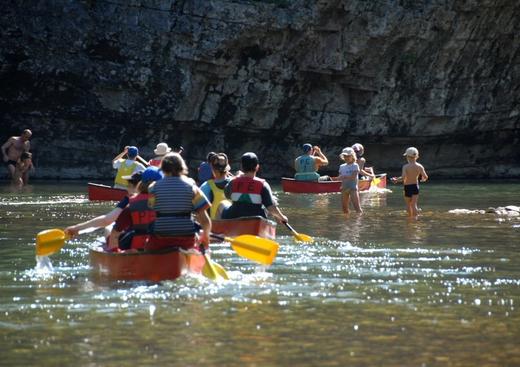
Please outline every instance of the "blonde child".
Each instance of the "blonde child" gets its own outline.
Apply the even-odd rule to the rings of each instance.
[[[342,181],[342,207],[345,214],[349,214],[349,203],[352,202],[353,207],[358,213],[362,213],[362,208],[361,210],[358,188],[358,176],[360,171],[359,166],[356,162],[356,155],[353,149],[349,147],[342,149],[340,157],[345,163],[340,166],[338,180]]]
[[[408,163],[402,166],[402,175],[399,177],[392,177],[391,179],[392,183],[403,182],[404,193],[404,197],[406,205],[407,213],[409,217],[417,217],[418,213],[418,209],[417,205],[419,194],[419,181],[424,182],[429,178],[423,166],[417,162],[419,155],[418,149],[414,147],[408,147],[403,155],[406,157]]]

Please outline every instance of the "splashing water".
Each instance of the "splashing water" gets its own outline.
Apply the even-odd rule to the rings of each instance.
[[[49,257],[47,256],[36,256],[36,261],[35,272],[39,274],[45,274],[52,273],[54,270],[52,263]]]

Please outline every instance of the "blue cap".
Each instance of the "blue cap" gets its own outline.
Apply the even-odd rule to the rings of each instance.
[[[308,143],[307,143],[303,145],[302,148],[304,153],[305,153],[309,152],[312,148],[312,145]]]
[[[160,180],[164,177],[162,172],[158,167],[152,166],[147,168],[143,172],[141,177],[141,181],[146,183]]]
[[[135,158],[139,153],[139,152],[138,148],[134,146],[130,146],[127,151],[127,154],[129,158]]]

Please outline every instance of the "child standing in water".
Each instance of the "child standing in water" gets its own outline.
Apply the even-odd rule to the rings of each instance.
[[[19,187],[21,187],[28,184],[28,177],[30,171],[35,170],[32,161],[32,153],[28,152],[23,152],[20,158],[16,164],[15,171],[13,177],[13,183]]]
[[[358,213],[362,213],[362,208],[361,210],[358,188],[358,176],[360,171],[359,166],[356,162],[356,156],[355,152],[352,148],[348,147],[343,149],[340,158],[346,162],[339,167],[339,173],[338,180],[342,181],[342,207],[345,214],[349,214],[349,203],[352,202],[354,208]]]
[[[399,177],[392,177],[391,179],[392,183],[403,182],[404,186],[404,197],[406,205],[407,213],[409,217],[417,217],[418,213],[418,209],[417,205],[419,193],[419,180],[424,183],[428,178],[428,177],[423,166],[417,162],[419,155],[418,149],[414,147],[408,147],[403,155],[406,157],[408,163],[402,166],[402,175]]]

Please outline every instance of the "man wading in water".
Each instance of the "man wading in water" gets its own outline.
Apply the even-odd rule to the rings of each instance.
[[[9,174],[9,178],[13,180],[17,162],[21,156],[23,152],[29,152],[30,148],[30,144],[29,140],[32,136],[32,132],[28,129],[25,129],[20,136],[12,136],[2,145],[1,149],[4,163],[6,166]]]

